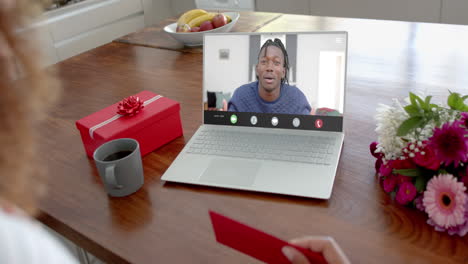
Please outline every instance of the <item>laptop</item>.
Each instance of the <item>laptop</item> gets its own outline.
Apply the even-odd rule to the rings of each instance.
[[[344,110],[348,36],[346,32],[294,32],[276,33],[244,33],[204,34],[203,70],[203,98],[200,105],[203,109],[203,123],[161,178],[165,181],[314,198],[330,199],[344,138]]]

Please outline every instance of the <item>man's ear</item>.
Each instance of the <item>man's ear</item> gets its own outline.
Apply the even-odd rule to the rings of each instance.
[[[259,79],[258,66],[258,62],[255,67],[256,79],[258,80]]]

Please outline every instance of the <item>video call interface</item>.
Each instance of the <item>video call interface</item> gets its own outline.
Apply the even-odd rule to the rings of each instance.
[[[315,130],[342,131],[347,52],[347,34],[343,32],[312,32],[310,33],[270,33],[248,34],[206,34],[204,40],[203,87],[204,124],[210,124]]]

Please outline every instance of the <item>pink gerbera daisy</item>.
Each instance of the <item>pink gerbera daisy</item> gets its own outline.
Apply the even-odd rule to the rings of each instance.
[[[435,230],[441,232],[448,232],[449,235],[453,235],[457,234],[461,237],[465,236],[468,232],[468,202],[466,203],[465,204],[465,222],[462,224],[454,227],[446,228],[439,226],[431,219],[429,218],[427,221],[428,224],[434,226]]]
[[[424,212],[425,210],[423,203],[423,195],[418,195],[414,200],[415,207],[419,210]]]
[[[426,212],[429,216],[429,218],[433,220],[435,224],[444,228],[454,227],[463,224],[465,221],[465,209],[466,197],[465,193],[466,187],[451,174],[442,174],[432,178],[428,183],[426,190],[424,193],[423,203]]]
[[[440,128],[435,128],[433,136],[429,140],[429,145],[434,151],[438,159],[447,165],[453,163],[456,168],[460,162],[466,162],[468,159],[468,141],[466,135],[468,131],[461,127],[459,122],[454,122],[452,123],[446,123]]]

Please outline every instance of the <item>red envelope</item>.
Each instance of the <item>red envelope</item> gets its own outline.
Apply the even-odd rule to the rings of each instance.
[[[284,255],[281,250],[285,246],[287,245],[295,248],[306,256],[311,264],[327,264],[327,263],[321,253],[317,253],[307,249],[294,245],[263,232],[231,219],[215,212],[209,211],[210,216],[216,238],[219,243],[223,244],[269,264],[289,264],[291,263]]]

